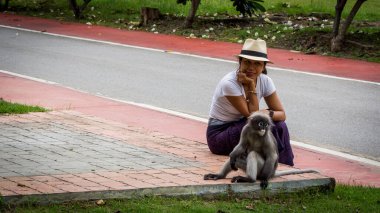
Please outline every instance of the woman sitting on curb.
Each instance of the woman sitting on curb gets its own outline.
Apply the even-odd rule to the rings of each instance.
[[[265,109],[259,110],[268,114],[273,120],[275,125],[272,130],[278,144],[279,158],[279,162],[285,164],[292,166],[294,165],[293,160],[294,156],[290,144],[289,132],[285,122],[286,116],[285,111],[277,94],[275,86],[271,78],[266,75],[266,65],[269,61],[267,57],[267,52],[266,41],[259,39],[255,40],[251,39],[247,39],[244,44],[240,54],[238,55],[239,63],[239,67],[237,71],[233,71],[224,76],[218,84],[214,93],[211,106],[207,131],[207,140],[210,151],[215,154],[224,155],[228,155],[238,143],[240,138],[240,134],[246,122],[248,116],[259,109],[259,102],[263,97],[269,109]]]

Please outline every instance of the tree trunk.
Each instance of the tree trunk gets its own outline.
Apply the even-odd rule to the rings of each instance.
[[[4,7],[2,3],[4,1],[0,0],[0,11],[4,11],[8,9],[9,4],[9,0],[5,0],[4,5]]]
[[[337,0],[337,2],[335,8],[335,18],[333,28],[333,37],[336,37],[338,34],[340,25],[341,15],[347,1],[348,0]]]
[[[82,18],[82,12],[87,6],[91,0],[84,0],[83,4],[80,6],[78,5],[76,0],[68,0],[69,5],[71,9],[72,9],[76,19],[78,19]]]
[[[362,5],[366,0],[357,0],[357,1],[351,11],[344,23],[342,24],[342,28],[339,33],[345,35],[355,16]]]
[[[83,4],[81,5],[80,9],[81,13],[87,6],[90,2],[92,0],[84,0]]]
[[[80,12],[80,11],[77,4],[76,0],[68,0],[69,5],[73,12],[76,19],[79,19],[81,15]]]
[[[186,28],[191,28],[193,24],[196,12],[199,6],[201,0],[191,0],[191,6],[190,11],[185,21],[184,26]]]
[[[160,18],[160,12],[158,8],[142,7],[140,11],[140,21],[139,26],[145,26],[147,25],[149,21],[155,20]]]
[[[360,8],[361,6],[366,0],[357,0],[355,4],[350,13],[342,25],[342,28],[339,30],[338,31],[336,36],[335,34],[331,41],[331,51],[333,52],[337,52],[341,50],[345,37],[345,35],[356,14]]]

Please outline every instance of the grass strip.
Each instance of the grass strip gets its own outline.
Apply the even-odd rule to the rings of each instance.
[[[195,196],[184,198],[153,197],[155,196],[132,199],[121,199],[105,200],[105,203],[100,205],[93,201],[78,202],[78,201],[61,204],[55,204],[44,206],[37,206],[32,203],[25,206],[12,207],[3,207],[4,212],[34,213],[35,212],[127,212],[179,212],[183,213],[188,212],[245,212],[249,211],[260,212],[379,212],[380,206],[380,189],[370,187],[342,185],[338,184],[333,192],[328,193],[309,190],[297,193],[286,194],[282,194],[275,196],[266,196],[256,199],[245,199],[234,196],[230,196],[226,195],[212,198],[201,198]]]
[[[48,110],[38,106],[31,106],[22,104],[14,103],[6,101],[1,98],[0,99],[0,114],[23,114],[31,112],[44,112],[48,111]]]

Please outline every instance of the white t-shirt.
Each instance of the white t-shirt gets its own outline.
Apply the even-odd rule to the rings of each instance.
[[[209,116],[216,119],[223,121],[237,121],[243,117],[241,113],[231,104],[225,96],[245,96],[244,88],[242,84],[237,81],[236,72],[234,71],[225,75],[218,84],[215,90],[212,100]],[[276,90],[275,86],[271,78],[264,74],[258,76],[256,88],[257,95],[259,102],[262,98],[273,94]]]

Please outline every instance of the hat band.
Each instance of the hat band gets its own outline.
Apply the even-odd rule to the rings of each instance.
[[[241,50],[241,53],[240,54],[248,55],[253,56],[266,58],[267,60],[267,54],[260,52],[248,50]]]

